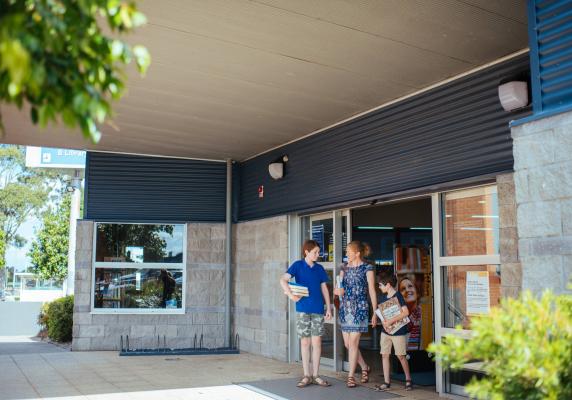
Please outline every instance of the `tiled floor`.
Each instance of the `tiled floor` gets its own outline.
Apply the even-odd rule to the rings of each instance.
[[[240,400],[244,399],[261,400],[272,398],[251,391],[235,384],[245,382],[297,377],[300,373],[300,367],[248,354],[217,356],[172,356],[119,357],[116,352],[74,352],[54,350],[50,353],[46,348],[39,352],[17,352],[12,354],[4,348],[4,352],[0,356],[0,399],[34,399],[39,398],[111,400],[118,399],[155,399]],[[402,389],[393,391],[407,399],[437,399],[433,389],[416,388],[413,392],[406,392]],[[324,371],[323,375],[337,376]],[[327,387],[324,394],[327,399]]]

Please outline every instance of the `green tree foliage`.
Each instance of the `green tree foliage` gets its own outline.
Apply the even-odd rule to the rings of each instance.
[[[71,200],[71,195],[66,195],[62,200],[60,205],[54,210],[48,210],[43,214],[41,230],[39,230],[28,254],[35,273],[43,279],[54,279],[61,282],[67,275],[69,231],[69,223]]]
[[[469,395],[479,399],[491,399],[495,400],[508,399],[536,400],[545,399],[572,399],[572,296],[568,295],[557,296],[547,291],[538,299],[528,292],[519,299],[504,299],[499,307],[492,309],[489,316],[474,319],[471,324],[473,335],[470,340],[448,335],[443,343],[431,345],[430,349],[446,368],[459,369],[466,363],[477,360],[482,361],[486,377],[481,379],[474,379],[465,387]]]
[[[133,1],[111,0],[0,0],[0,101],[15,104],[21,108],[25,102],[29,103],[32,122],[45,126],[50,121],[56,122],[59,116],[68,127],[79,126],[86,137],[97,143],[101,134],[96,124],[102,124],[111,114],[110,100],[119,98],[123,94],[125,77],[124,66],[134,60],[140,73],[144,74],[150,63],[150,57],[145,47],[129,45],[120,38],[122,34],[146,23],[146,17],[138,11]],[[106,24],[113,37],[105,36],[101,26],[102,22]]]
[[[18,247],[25,243],[25,239],[16,234],[21,224],[29,217],[39,212],[45,205],[49,197],[54,181],[57,177],[56,172],[39,169],[26,169],[24,149],[18,146],[0,145],[0,229],[3,233],[6,246],[14,245]]]

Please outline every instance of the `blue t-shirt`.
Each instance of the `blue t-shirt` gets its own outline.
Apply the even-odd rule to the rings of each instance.
[[[386,301],[393,297],[397,298],[401,307],[405,306],[407,304],[406,303],[402,295],[399,291],[395,291],[397,292],[391,297],[387,297],[387,293],[382,293],[378,298],[378,304],[381,304]],[[405,335],[409,332],[408,325],[405,325],[397,331],[392,335],[390,336],[396,336]],[[382,324],[381,326],[382,332],[388,335],[390,334],[385,331]]]
[[[315,263],[311,268],[304,259],[295,262],[288,268],[287,273],[291,275],[298,284],[308,287],[309,295],[308,297],[302,297],[296,304],[296,311],[299,312],[324,314],[324,301],[321,289],[321,284],[330,281],[325,270],[320,264]]]

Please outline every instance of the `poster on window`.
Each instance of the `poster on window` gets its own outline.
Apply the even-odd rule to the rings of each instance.
[[[468,316],[488,314],[490,310],[490,296],[489,275],[489,271],[468,271],[466,278],[466,311]]]
[[[415,246],[409,245],[407,246],[396,246],[394,249],[394,263],[398,281],[398,289],[404,298],[408,308],[410,321],[408,325],[409,331],[408,351],[421,350],[425,350],[429,344],[433,341],[433,320],[431,266],[430,254],[429,250],[425,246],[417,245]]]

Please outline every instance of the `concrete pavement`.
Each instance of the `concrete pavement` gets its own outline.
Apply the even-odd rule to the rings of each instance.
[[[120,357],[116,352],[70,352],[57,348],[50,352],[21,352],[16,345],[12,354],[9,350],[0,355],[0,400],[11,399],[15,400],[43,398],[73,400],[157,399],[238,400],[248,399],[257,400],[276,399],[280,397],[253,392],[236,384],[247,382],[293,378],[300,376],[301,367],[245,353],[239,355],[211,356],[171,356]],[[418,388],[410,393],[400,389],[393,391],[407,399],[427,400],[438,398],[433,390]],[[337,377],[335,373],[322,371],[322,375]],[[328,388],[323,388],[324,399],[328,398]],[[291,398],[296,399],[295,390]],[[344,379],[343,373],[337,378]],[[380,377],[377,372],[373,377]],[[398,383],[395,388],[402,388]]]

